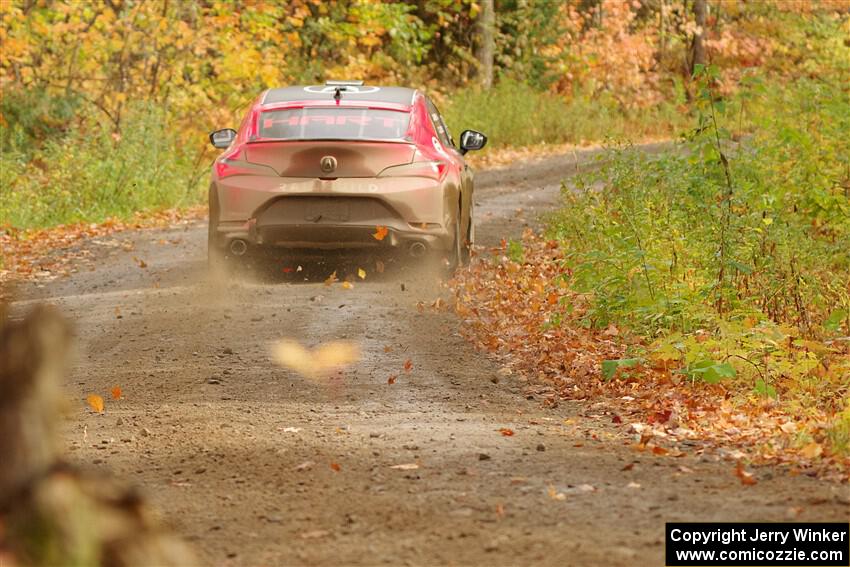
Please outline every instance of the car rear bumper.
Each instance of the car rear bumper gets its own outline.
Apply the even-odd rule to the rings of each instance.
[[[456,202],[457,197],[432,180],[420,178],[309,180],[291,180],[273,179],[263,176],[239,176],[217,181],[218,198],[221,204],[221,214],[215,228],[215,244],[226,249],[237,239],[252,247],[268,247],[302,249],[322,249],[403,251],[412,247],[421,250],[415,243],[421,243],[427,249],[444,251],[452,248],[454,235],[448,227],[454,225],[449,203]],[[379,227],[387,229],[383,236]]]

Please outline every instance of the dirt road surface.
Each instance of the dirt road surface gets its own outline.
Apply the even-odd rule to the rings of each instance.
[[[499,366],[462,340],[454,314],[416,308],[444,294],[433,274],[390,266],[382,276],[369,264],[307,266],[306,271],[285,274],[282,269],[225,281],[207,274],[204,223],[194,223],[168,230],[142,231],[86,242],[92,261],[70,278],[26,289],[14,312],[41,298],[59,305],[77,326],[78,354],[66,386],[73,399],[65,429],[70,460],[85,467],[108,468],[140,486],[170,525],[196,547],[204,565],[663,565],[665,521],[847,521],[848,488],[772,469],[757,469],[758,485],[742,486],[731,463],[711,456],[659,457],[635,451],[631,436],[588,403],[568,403],[546,410],[533,394],[534,385],[499,372]],[[477,244],[490,247],[521,230],[557,202],[559,180],[588,165],[595,152],[587,151],[477,174],[476,201]],[[362,360],[340,376],[317,384],[272,364],[268,345],[285,337],[311,346],[342,338],[360,343]],[[321,282],[335,268],[341,278],[361,266],[368,276],[350,289]],[[107,399],[105,413],[96,415],[84,406],[88,393],[99,393]],[[123,389],[123,400],[112,401],[108,394],[115,384]],[[513,437],[499,434],[502,427],[515,431]]]

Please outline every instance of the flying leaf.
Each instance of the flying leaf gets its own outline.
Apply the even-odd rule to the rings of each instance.
[[[104,401],[102,397],[96,394],[91,394],[86,397],[89,406],[96,412],[101,414],[104,410]]]
[[[384,226],[378,225],[376,228],[376,233],[372,234],[372,235],[376,240],[381,241],[386,237],[388,233],[388,229]]]
[[[122,390],[120,386],[117,385],[112,388],[111,393],[113,399],[116,400],[120,399],[122,396]]]
[[[365,270],[361,268],[358,268],[357,274],[360,279],[366,279],[366,277],[367,275]]]
[[[272,346],[272,357],[277,364],[294,371],[309,379],[318,379],[324,377],[334,370],[346,367],[358,361],[360,357],[359,349],[356,344],[345,341],[336,341],[327,343],[318,347],[311,351],[294,341],[288,340],[282,340]]]

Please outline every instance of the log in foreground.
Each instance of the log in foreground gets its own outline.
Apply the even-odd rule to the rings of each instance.
[[[194,555],[186,544],[162,528],[137,491],[108,474],[81,470],[63,461],[58,429],[65,402],[60,386],[72,342],[71,327],[54,307],[38,305],[21,321],[10,320],[0,304],[0,463],[0,563],[6,565],[99,565],[107,567],[125,567],[149,565],[173,566],[197,564]]]

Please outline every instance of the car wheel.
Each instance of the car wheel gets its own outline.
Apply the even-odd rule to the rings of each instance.
[[[446,273],[449,277],[453,275],[461,263],[463,258],[463,247],[462,226],[459,211],[456,217],[454,236],[452,247],[448,252],[444,265]]]
[[[465,266],[470,263],[474,241],[474,227],[471,212],[468,221],[468,227],[466,232],[466,236],[461,248],[461,265]]]
[[[208,267],[212,270],[221,270],[226,269],[229,259],[226,251],[221,248],[219,244],[219,236],[217,231],[219,219],[219,207],[216,192],[211,188],[209,192],[209,203],[208,238],[207,255]]]

